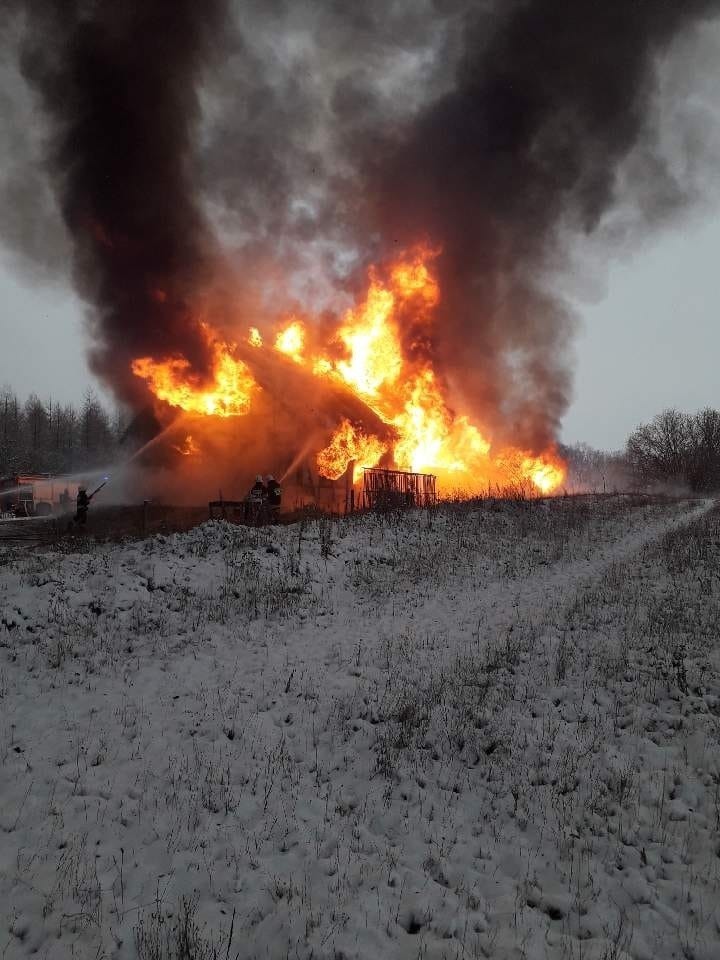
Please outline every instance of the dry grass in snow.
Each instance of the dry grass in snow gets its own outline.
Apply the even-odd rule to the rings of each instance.
[[[459,503],[428,511],[254,530],[211,523],[183,535],[74,553],[0,559],[0,957],[178,960],[382,958],[566,958],[570,960],[716,960],[720,952],[720,511],[711,503],[615,498]]]

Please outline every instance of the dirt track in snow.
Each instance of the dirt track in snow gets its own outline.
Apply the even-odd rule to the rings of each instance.
[[[154,936],[174,936],[179,921],[193,929],[198,956],[214,940],[224,957],[234,909],[232,956],[326,958],[635,958],[712,960],[720,954],[720,862],[714,850],[720,819],[719,522],[712,504],[608,500],[456,506],[439,511],[256,531],[209,525],[184,535],[66,556],[40,555],[3,567],[0,599],[0,957],[135,957]]]

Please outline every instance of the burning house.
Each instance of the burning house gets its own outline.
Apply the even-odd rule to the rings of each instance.
[[[364,5],[364,27],[345,4],[312,5],[312,28],[288,9],[269,18],[264,4],[251,6],[239,21],[227,0],[93,4],[39,0],[32,4],[10,3],[22,52],[18,62],[49,127],[43,162],[73,251],[73,280],[90,309],[91,369],[136,412],[151,406],[159,428],[135,459],[138,488],[146,493],[152,468],[173,496],[205,501],[220,488],[239,496],[262,469],[315,494],[361,483],[362,468],[433,475],[440,494],[511,486],[545,494],[561,488],[566,470],[554,444],[570,392],[568,349],[573,329],[573,314],[555,290],[554,272],[565,256],[567,230],[591,232],[613,203],[620,165],[646,141],[655,60],[683,27],[714,8],[713,0],[676,4],[628,3],[610,14],[604,4],[566,0],[454,5],[417,18],[410,3]],[[334,36],[342,51],[335,62],[316,38]],[[408,84],[400,64],[432,64]],[[645,186],[644,205],[651,212],[664,201]],[[27,188],[28,204],[45,196]]]
[[[194,375],[185,357],[142,357],[132,361],[132,370],[166,411],[169,446],[189,462],[217,461],[221,448],[243,450],[244,474],[232,486],[241,487],[256,472],[255,465],[267,464],[305,493],[314,488],[317,501],[337,501],[336,480],[354,474],[343,486],[351,488],[361,483],[363,469],[376,467],[437,475],[443,488],[474,493],[494,485],[500,487],[524,481],[535,491],[544,494],[556,488],[564,476],[562,463],[552,447],[538,453],[509,446],[494,447],[470,416],[456,414],[450,407],[443,382],[427,354],[416,355],[403,344],[403,321],[430,335],[440,293],[432,268],[433,253],[422,246],[384,267],[370,269],[366,293],[342,314],[335,328],[320,335],[311,318],[280,320],[271,331],[249,328],[242,340],[226,342],[205,322],[203,327],[213,358],[207,379]],[[234,433],[237,439],[219,442],[219,438]]]

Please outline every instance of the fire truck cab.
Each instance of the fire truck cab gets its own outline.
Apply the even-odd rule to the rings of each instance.
[[[24,517],[37,517],[59,515],[70,512],[74,505],[78,490],[78,483],[67,478],[48,475],[17,475],[0,479],[0,515],[4,519]]]

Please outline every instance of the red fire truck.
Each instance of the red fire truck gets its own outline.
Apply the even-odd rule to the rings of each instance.
[[[78,482],[65,477],[46,475],[17,475],[0,479],[0,515],[4,518],[60,515],[71,511],[74,507],[78,489]]]

